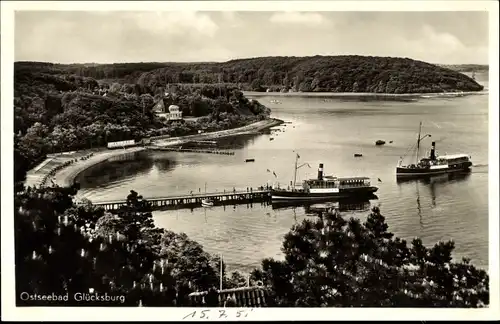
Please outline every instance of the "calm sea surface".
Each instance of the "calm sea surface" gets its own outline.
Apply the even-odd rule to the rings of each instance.
[[[294,150],[300,154],[299,163],[309,163],[312,168],[303,167],[298,170],[298,180],[317,176],[318,163],[324,163],[325,173],[340,176],[369,176],[378,188],[378,199],[353,206],[341,206],[344,216],[365,219],[371,206],[379,206],[393,233],[408,240],[418,235],[428,245],[444,240],[453,239],[456,245],[455,257],[468,256],[477,266],[488,268],[488,96],[484,94],[453,98],[425,98],[412,101],[372,101],[295,97],[258,97],[259,101],[272,109],[272,116],[290,122],[271,135],[246,136],[224,140],[221,144],[236,151],[235,156],[165,152],[143,153],[98,165],[80,175],[82,189],[77,196],[97,201],[125,198],[132,188],[145,197],[162,196],[204,191],[206,186],[208,192],[256,187],[275,182],[285,185],[293,178]],[[281,258],[282,237],[294,223],[308,217],[316,217],[314,209],[302,206],[283,208],[268,206],[260,204],[161,211],[154,211],[155,225],[177,232],[185,232],[190,238],[200,242],[209,253],[222,253],[230,269],[247,270],[260,264],[260,260],[267,257]],[[472,156],[474,167],[469,175],[452,178],[440,177],[427,181],[396,182],[395,169],[398,160],[416,141],[419,121],[423,122],[423,134],[431,133],[439,154],[466,153]],[[421,155],[429,150],[431,139],[425,138]],[[374,141],[382,139],[388,143],[384,146],[375,146]],[[255,163],[245,163],[245,158],[255,158]],[[353,153],[362,153],[364,157],[354,158]],[[412,160],[411,151],[405,161]],[[479,79],[486,87],[488,81]],[[281,103],[270,103],[277,98]],[[276,172],[276,177],[266,169]]]

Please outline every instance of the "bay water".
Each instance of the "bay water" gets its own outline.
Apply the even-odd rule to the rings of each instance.
[[[454,258],[468,257],[479,267],[488,269],[488,94],[481,94],[459,97],[433,96],[411,100],[370,100],[361,98],[339,99],[334,97],[276,96],[271,94],[255,98],[272,109],[272,117],[287,121],[269,134],[234,137],[221,140],[218,145],[235,151],[235,155],[221,155],[169,152],[143,152],[97,165],[83,172],[77,179],[82,184],[77,198],[87,198],[95,202],[125,198],[132,189],[147,198],[194,192],[211,192],[256,187],[279,182],[281,186],[287,186],[293,178],[295,154],[300,154],[299,165],[307,163],[297,171],[298,183],[307,178],[316,178],[318,163],[323,163],[325,174],[340,176],[368,176],[378,188],[377,199],[353,205],[341,206],[343,216],[366,219],[371,207],[379,206],[393,234],[408,240],[418,236],[429,246],[440,240],[454,239],[456,247]],[[296,222],[308,217],[317,217],[316,209],[306,206],[274,207],[267,204],[255,203],[251,205],[243,205],[157,211],[153,213],[156,226],[179,232],[184,232],[211,253],[222,253],[229,270],[249,270],[259,265],[264,257],[282,258],[281,248],[283,237]],[[420,120],[423,124],[422,133],[433,135],[423,140],[420,157],[429,151],[431,141],[435,141],[438,154],[464,153],[470,155],[474,164],[471,174],[452,177],[442,176],[430,180],[396,181],[395,168],[399,158],[407,153],[405,161],[415,161],[416,157],[410,149],[416,142]],[[487,79],[476,74],[479,81],[488,86]],[[386,145],[376,146],[375,140],[386,140]],[[354,153],[361,153],[363,157],[354,157]],[[256,162],[245,163],[249,157]]]

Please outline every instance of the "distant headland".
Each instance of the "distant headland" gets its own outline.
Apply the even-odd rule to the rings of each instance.
[[[435,64],[441,67],[450,69],[458,72],[467,73],[488,73],[489,71],[489,65],[483,64]]]

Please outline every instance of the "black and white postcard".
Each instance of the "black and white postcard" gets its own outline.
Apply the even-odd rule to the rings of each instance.
[[[498,3],[494,1],[282,1],[34,2],[2,1],[2,314],[6,320],[169,320],[182,321],[360,319],[499,319],[498,101]]]

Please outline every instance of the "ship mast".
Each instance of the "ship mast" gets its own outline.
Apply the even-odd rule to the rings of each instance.
[[[421,130],[422,122],[420,122],[419,129],[417,144],[416,159],[416,164],[418,164],[418,160],[420,144],[421,138],[420,139],[421,134]]]
[[[298,160],[300,157],[298,153],[296,153],[295,165],[294,172],[294,177],[292,191],[295,191],[296,181],[297,170],[302,167],[304,166],[308,166],[310,169],[310,167],[309,163],[304,163],[299,166],[298,165]]]

